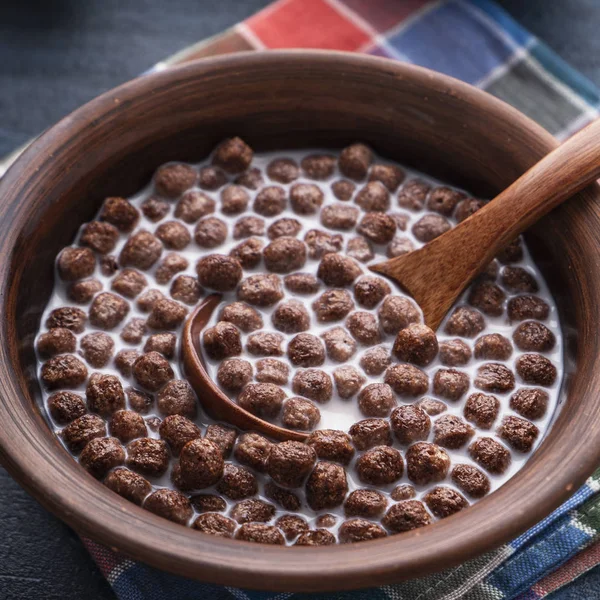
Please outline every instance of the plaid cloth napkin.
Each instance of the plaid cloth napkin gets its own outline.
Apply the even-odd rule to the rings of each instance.
[[[516,107],[561,139],[569,136],[598,115],[600,92],[595,86],[568,66],[546,46],[525,30],[491,0],[281,0],[220,35],[195,45],[156,65],[153,71],[198,58],[237,51],[300,47],[356,51],[414,63],[437,70],[482,88]],[[600,468],[570,500],[533,528],[509,544],[457,567],[428,577],[395,585],[359,591],[321,595],[336,600],[456,600],[537,600],[560,588],[600,563]],[[316,599],[319,595],[258,592],[204,584],[171,575],[132,561],[90,540],[83,540],[120,600],[204,600],[287,600]],[[586,599],[600,598],[599,591],[586,593]],[[7,163],[0,163],[0,173]]]

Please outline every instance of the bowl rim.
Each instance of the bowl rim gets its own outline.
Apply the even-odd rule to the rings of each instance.
[[[600,462],[600,443],[583,445],[577,461],[570,469],[558,469],[558,461],[545,455],[552,477],[536,467],[547,441],[543,442],[525,466],[505,485],[464,512],[427,526],[426,535],[420,530],[354,545],[350,544],[327,548],[271,547],[204,535],[162,519],[113,494],[98,482],[93,482],[94,496],[109,500],[102,512],[94,512],[70,493],[69,487],[83,472],[74,460],[71,473],[52,466],[42,471],[0,426],[0,460],[15,479],[47,508],[82,534],[146,563],[174,573],[210,582],[259,589],[317,591],[350,589],[396,582],[453,566],[512,539],[548,514],[575,491]],[[17,233],[10,228],[10,206],[20,199],[19,190],[31,169],[38,169],[73,136],[90,122],[156,87],[171,85],[188,78],[198,78],[209,69],[232,70],[265,64],[281,69],[292,61],[324,63],[339,72],[350,66],[373,70],[424,85],[476,104],[486,111],[517,125],[538,141],[543,151],[548,152],[559,144],[548,132],[514,108],[485,92],[448,76],[423,68],[383,58],[338,51],[286,50],[263,52],[245,52],[203,59],[142,76],[104,93],[73,112],[40,136],[16,161],[0,181],[0,233],[13,245]],[[534,482],[544,489],[536,498],[527,497],[516,514],[503,510],[508,492],[526,478]],[[0,321],[0,334],[5,342],[1,348],[0,379],[13,377],[18,369],[14,356],[7,351],[8,318]],[[0,402],[0,422],[23,417],[12,413],[3,393]],[[0,308],[6,316],[12,309],[4,293],[0,293]],[[591,199],[600,197],[599,187],[594,186],[581,193]],[[464,526],[464,514],[478,534],[470,536]],[[42,440],[31,452],[41,453],[50,440]],[[600,389],[600,374],[591,389]],[[6,290],[6,268],[0,286]],[[0,263],[10,263],[10,257],[5,254]],[[497,515],[493,520],[486,519],[493,512]],[[40,423],[47,429],[42,417],[38,415]]]

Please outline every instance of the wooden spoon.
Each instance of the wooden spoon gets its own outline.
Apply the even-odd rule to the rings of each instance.
[[[201,333],[210,319],[212,314],[221,301],[221,295],[213,294],[204,299],[186,320],[182,334],[182,341],[181,354],[186,377],[198,396],[201,404],[206,413],[216,420],[223,421],[235,426],[242,430],[259,432],[279,441],[289,440],[303,441],[307,438],[308,434],[287,429],[267,422],[247,411],[229,398],[216,384],[207,372],[201,348]]]
[[[555,207],[600,177],[600,120],[596,120],[545,157],[490,202],[457,226],[415,251],[372,266],[371,270],[384,275],[396,282],[414,298],[423,311],[425,323],[435,331],[466,287],[490,262],[498,253],[521,233]]]

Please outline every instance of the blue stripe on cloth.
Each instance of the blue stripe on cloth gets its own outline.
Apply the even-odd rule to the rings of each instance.
[[[490,18],[494,20],[502,31],[513,39],[517,45],[524,46],[528,45],[535,38],[530,32],[525,29],[495,2],[488,0],[466,0],[487,14]]]

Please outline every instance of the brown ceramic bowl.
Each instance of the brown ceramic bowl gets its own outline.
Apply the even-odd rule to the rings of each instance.
[[[88,103],[41,136],[11,168],[0,184],[0,336],[0,456],[5,467],[41,503],[81,533],[156,567],[205,581],[256,588],[314,591],[354,588],[396,582],[454,565],[510,540],[549,513],[577,489],[600,462],[600,337],[598,331],[600,288],[600,188],[592,185],[550,215],[528,234],[528,240],[560,306],[566,342],[566,374],[560,413],[549,434],[523,469],[503,487],[473,507],[424,529],[361,544],[306,549],[272,547],[207,536],[164,520],[118,497],[85,473],[56,440],[39,409],[33,343],[43,309],[52,289],[54,259],[60,248],[70,243],[81,223],[92,218],[106,195],[130,195],[148,181],[155,167],[168,160],[200,160],[224,137],[239,134],[257,150],[307,146],[337,147],[356,140],[366,141],[384,156],[402,161],[488,197],[499,192],[557,144],[545,130],[509,106],[470,86],[431,71],[376,58],[341,53],[300,51],[233,55],[199,62],[137,79]]]

